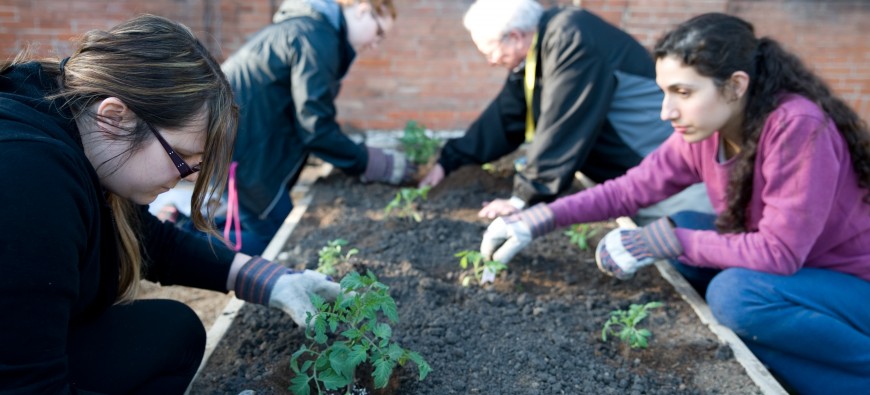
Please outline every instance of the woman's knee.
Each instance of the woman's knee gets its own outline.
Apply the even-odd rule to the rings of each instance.
[[[170,323],[173,327],[170,331],[176,335],[176,345],[185,348],[192,348],[191,351],[196,352],[198,348],[204,351],[206,339],[206,332],[201,320],[192,309],[188,305],[174,300],[162,299],[158,300],[154,300],[159,306],[163,313],[159,315],[166,317],[166,322]]]
[[[758,273],[751,270],[739,268],[732,268],[724,270],[715,276],[709,284],[706,293],[706,300],[714,316],[724,325],[730,328],[739,334],[747,332],[748,328],[752,326],[754,321],[752,314],[749,312],[752,308],[764,303],[752,278]]]

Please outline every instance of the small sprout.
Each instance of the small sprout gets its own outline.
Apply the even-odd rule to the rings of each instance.
[[[611,316],[604,326],[602,332],[602,340],[607,342],[607,334],[617,335],[623,342],[629,344],[631,348],[635,349],[648,347],[648,340],[652,333],[647,329],[638,329],[637,324],[649,315],[648,311],[653,308],[657,308],[663,306],[662,302],[655,301],[643,305],[635,304],[631,304],[628,310],[615,310],[611,312]]]
[[[465,250],[455,254],[454,256],[460,258],[460,265],[463,270],[467,270],[470,263],[471,265],[470,273],[462,275],[462,285],[468,287],[472,278],[482,284],[489,282],[493,282],[499,272],[508,268],[504,263],[494,260],[486,260],[478,251],[470,250]]]
[[[439,139],[431,138],[427,136],[425,127],[412,120],[407,122],[405,127],[403,136],[399,140],[405,153],[410,161],[419,165],[427,164],[437,151],[440,145]]]
[[[348,262],[352,256],[358,253],[358,249],[354,248],[349,249],[346,254],[342,254],[343,246],[347,245],[348,241],[343,239],[336,239],[331,241],[319,251],[318,267],[315,270],[329,276],[334,276],[336,272],[335,266],[339,264]]]
[[[422,222],[422,214],[416,210],[416,203],[417,199],[426,200],[428,192],[432,187],[427,186],[419,188],[403,188],[398,192],[393,200],[389,202],[385,209],[385,214],[388,216],[392,215],[401,218],[411,218],[417,222]]]
[[[307,315],[305,334],[310,344],[304,344],[291,356],[290,367],[295,375],[289,388],[295,394],[310,394],[312,384],[320,395],[343,389],[342,393],[351,393],[357,366],[364,362],[370,363],[374,368],[372,374],[375,388],[385,388],[396,365],[403,366],[410,360],[418,367],[418,380],[424,380],[431,370],[429,364],[416,352],[401,348],[398,344],[392,341],[392,330],[390,323],[398,322],[397,304],[389,294],[387,286],[377,281],[376,277],[370,272],[363,276],[356,272],[351,272],[340,281],[342,291],[334,302],[327,302],[315,294],[310,296],[316,311]]]
[[[588,224],[576,224],[571,226],[568,230],[564,232],[564,235],[569,236],[571,244],[577,245],[581,250],[585,251],[589,249],[589,243],[588,245],[589,238],[598,233],[598,229],[591,229]]]

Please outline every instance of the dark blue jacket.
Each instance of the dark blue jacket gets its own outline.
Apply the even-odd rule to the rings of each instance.
[[[241,208],[262,218],[271,211],[280,194],[286,194],[298,176],[309,154],[313,154],[352,175],[360,174],[365,171],[368,158],[365,146],[356,144],[343,134],[337,122],[334,101],[339,92],[340,84],[355,56],[355,52],[348,41],[345,21],[338,5],[330,1],[285,1],[273,24],[258,32],[222,65],[241,110],[234,159],[238,163],[236,184]],[[331,11],[317,10],[316,6],[324,7],[332,5]]]

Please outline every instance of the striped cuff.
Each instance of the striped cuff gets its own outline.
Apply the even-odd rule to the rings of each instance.
[[[268,305],[272,289],[280,276],[284,274],[295,273],[293,271],[280,264],[272,262],[258,256],[254,256],[248,262],[244,264],[237,275],[234,290],[237,297],[248,302],[264,305]]]
[[[672,225],[668,217],[663,217],[642,228],[640,235],[641,239],[647,246],[652,257],[655,258],[674,258],[683,254],[682,246],[677,238]]]
[[[555,224],[553,212],[546,203],[540,203],[518,213],[512,215],[505,218],[505,222],[510,223],[518,220],[522,221],[528,225],[530,229],[532,237],[535,238],[545,235],[555,229]]]

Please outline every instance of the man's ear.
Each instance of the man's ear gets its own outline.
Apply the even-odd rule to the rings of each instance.
[[[108,97],[100,102],[97,107],[97,123],[100,130],[113,131],[117,129],[132,128],[135,124],[135,120],[129,108],[119,98],[113,97]]]
[[[363,1],[359,1],[355,4],[357,17],[362,17],[369,13],[373,10],[372,6],[369,2]]]

